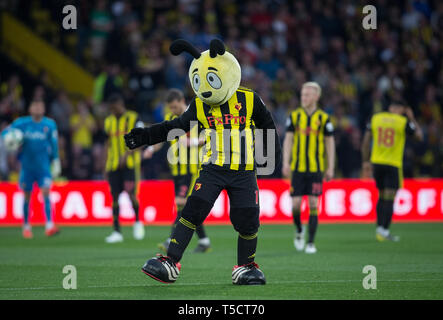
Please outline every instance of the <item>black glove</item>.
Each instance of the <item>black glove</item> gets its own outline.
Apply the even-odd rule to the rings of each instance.
[[[132,150],[142,146],[148,144],[149,140],[149,136],[147,130],[147,128],[133,128],[129,133],[124,135],[125,143],[128,148]]]

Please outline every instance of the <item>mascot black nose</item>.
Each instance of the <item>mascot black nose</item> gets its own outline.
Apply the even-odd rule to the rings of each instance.
[[[208,98],[212,96],[212,92],[210,91],[206,92],[203,92],[202,95],[204,98]]]

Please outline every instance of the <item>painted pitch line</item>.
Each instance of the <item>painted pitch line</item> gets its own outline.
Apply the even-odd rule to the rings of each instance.
[[[308,283],[343,283],[360,282],[363,280],[297,280],[293,281],[274,281],[267,284],[285,284]],[[114,288],[137,287],[150,287],[154,286],[159,287],[164,286],[164,284],[137,284],[135,285],[119,285],[115,286],[105,285],[94,285],[90,286],[80,287],[78,288]],[[19,288],[21,287],[0,288],[0,291],[12,291],[35,290],[41,290],[62,289],[62,287],[48,286],[46,287],[27,287]],[[377,282],[413,282],[436,281],[443,281],[443,279],[393,279],[391,280],[377,280]],[[189,286],[212,285],[230,285],[230,282],[214,282],[210,283],[182,283],[184,284],[177,283],[172,286]]]

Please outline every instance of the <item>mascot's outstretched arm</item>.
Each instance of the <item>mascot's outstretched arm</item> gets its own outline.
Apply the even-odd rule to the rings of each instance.
[[[158,123],[146,128],[135,128],[129,133],[124,136],[126,145],[130,150],[146,145],[153,145],[162,142],[166,141],[169,131],[173,129],[181,129],[186,132],[190,131],[191,121],[197,121],[195,103],[191,103],[187,110],[179,117],[169,121]]]

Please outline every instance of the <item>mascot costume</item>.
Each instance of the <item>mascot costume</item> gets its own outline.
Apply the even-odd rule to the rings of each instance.
[[[221,191],[226,189],[230,202],[230,219],[234,228],[238,233],[237,264],[232,271],[232,283],[240,285],[260,285],[266,283],[264,275],[255,262],[259,221],[259,197],[256,174],[255,147],[255,129],[274,129],[275,156],[268,154],[268,162],[272,160],[275,166],[281,159],[281,148],[272,117],[259,96],[252,90],[240,87],[241,69],[237,59],[230,53],[226,51],[223,43],[216,39],[212,40],[209,49],[201,53],[187,41],[180,39],[171,44],[170,50],[173,55],[178,55],[185,51],[194,57],[189,69],[189,78],[196,97],[192,100],[187,109],[180,117],[144,128],[135,128],[125,136],[127,148],[134,149],[144,145],[153,145],[167,140],[168,132],[173,129],[181,129],[188,133],[194,125],[198,125],[198,130],[205,134],[206,144],[201,169],[193,190],[188,198],[181,217],[171,238],[167,256],[159,255],[148,260],[142,268],[143,272],[155,280],[167,283],[175,282],[179,274],[181,266],[179,262],[192,237],[196,226],[201,225],[209,213]]]

